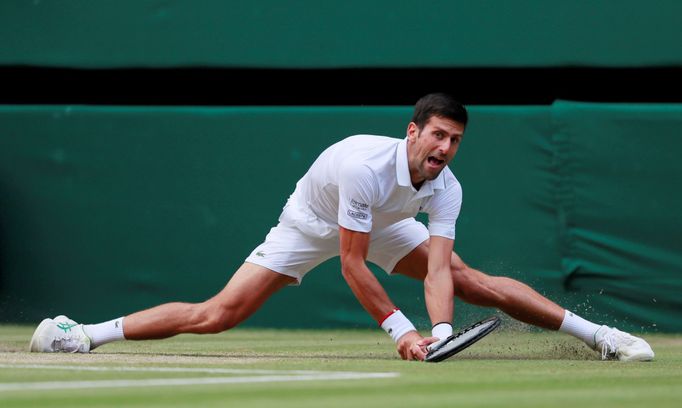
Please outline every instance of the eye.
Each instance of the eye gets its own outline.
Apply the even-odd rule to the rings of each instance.
[[[442,132],[438,131],[434,133],[435,137],[439,140],[442,140],[444,136]]]

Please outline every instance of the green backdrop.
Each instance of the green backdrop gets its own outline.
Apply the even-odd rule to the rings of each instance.
[[[679,65],[682,61],[680,50],[680,27],[682,23],[682,3],[676,0],[658,0],[644,4],[635,0],[584,1],[504,0],[479,1],[349,0],[332,2],[304,0],[282,2],[270,0],[239,1],[137,0],[100,1],[70,0],[3,0],[0,4],[0,65],[29,65],[86,68],[209,66],[216,67],[313,68],[372,67],[543,67],[570,66],[618,67]]]
[[[212,108],[43,106],[0,106],[0,321],[34,322],[63,312],[80,321],[91,322],[112,318],[166,301],[201,301],[217,292],[274,223],[294,184],[325,146],[351,134],[372,133],[402,137],[411,115],[411,107],[292,107]],[[451,167],[463,185],[464,197],[455,249],[471,265],[488,272],[516,277],[587,317],[633,330],[681,331],[682,247],[681,191],[682,105],[558,103],[549,106],[473,106],[465,140]],[[302,286],[284,289],[247,323],[254,326],[293,327],[374,327],[340,276],[338,260],[331,260],[309,274]],[[402,277],[388,277],[377,271],[393,299],[422,328],[428,327],[421,284]],[[461,324],[492,312],[457,303],[457,321]]]

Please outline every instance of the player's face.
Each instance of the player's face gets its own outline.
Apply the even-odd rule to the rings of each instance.
[[[431,180],[435,179],[456,154],[464,133],[464,125],[450,119],[436,116],[432,116],[421,130],[413,121],[408,126],[408,162],[412,184],[419,187],[425,180]]]

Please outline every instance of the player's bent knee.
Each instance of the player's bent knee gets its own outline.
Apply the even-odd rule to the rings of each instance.
[[[472,286],[475,282],[472,275],[472,270],[462,263],[460,264],[452,264],[451,271],[453,280],[455,295],[460,296],[463,294],[461,292],[466,290]]]
[[[492,306],[497,304],[499,295],[494,289],[494,285],[490,285],[491,277],[470,268],[465,267],[457,271],[453,271],[453,280],[455,296],[468,303],[484,306]]]
[[[467,272],[466,268],[453,271],[453,281],[455,296],[456,296],[466,301],[474,294],[478,291],[478,286],[476,280],[472,279],[471,275]]]
[[[198,312],[196,316],[196,325],[198,333],[212,334],[219,333],[230,329],[236,326],[239,322],[234,318],[234,314],[228,308],[210,304],[200,304]]]
[[[238,325],[239,321],[233,317],[236,315],[229,310],[225,309],[219,309],[209,318],[210,326],[210,333],[219,333],[233,328]]]

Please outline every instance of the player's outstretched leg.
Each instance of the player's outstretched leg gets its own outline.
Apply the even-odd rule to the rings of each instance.
[[[44,319],[34,332],[28,349],[33,352],[75,352],[86,353],[99,346],[116,340],[142,340],[167,338],[182,333],[217,333],[230,329],[243,321],[256,311],[272,294],[283,287],[295,282],[294,278],[277,273],[258,265],[245,263],[239,269],[220,293],[205,302],[195,304],[185,303],[169,303],[106,322],[92,325],[79,324],[65,316],[59,316],[53,319]]]
[[[654,352],[645,340],[608,326],[598,325],[562,308],[523,283],[510,278],[489,276],[463,264],[453,272],[455,295],[468,303],[489,307],[496,307],[517,320],[537,326],[567,333],[584,341],[588,346],[601,353],[602,359],[616,359],[622,361],[651,361],[654,357]]]
[[[615,359],[623,361],[648,361],[654,359],[654,352],[646,341],[611,327],[595,324],[563,308],[540,294],[527,285],[512,278],[491,276],[469,267],[453,252],[451,264],[455,295],[465,302],[481,306],[497,308],[519,321],[547,329],[558,330],[574,336],[582,340],[593,349],[600,352],[603,359]],[[404,258],[396,266],[394,271],[423,281],[427,272],[428,242],[423,243]]]

